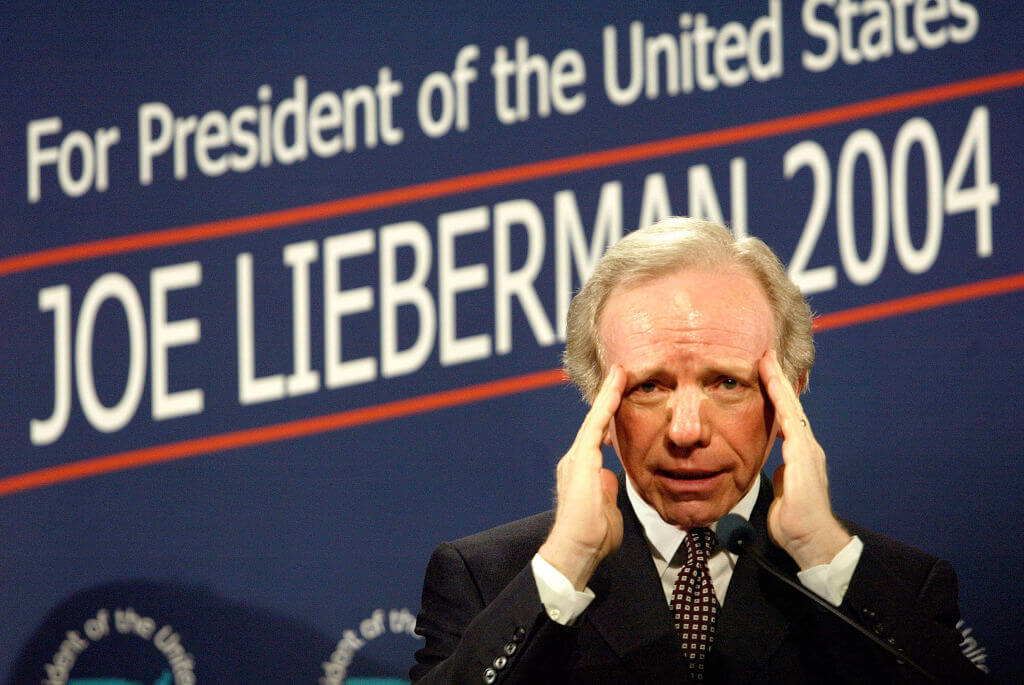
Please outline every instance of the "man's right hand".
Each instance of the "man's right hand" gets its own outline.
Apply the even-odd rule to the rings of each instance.
[[[623,533],[622,515],[617,506],[618,482],[614,473],[603,468],[602,445],[624,392],[626,377],[622,367],[612,365],[569,450],[557,464],[557,501],[555,521],[551,532],[539,551],[540,556],[571,581],[577,591],[582,591],[602,560],[619,547]]]

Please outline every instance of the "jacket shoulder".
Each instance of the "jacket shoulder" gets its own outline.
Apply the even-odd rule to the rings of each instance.
[[[548,511],[504,524],[451,541],[447,543],[458,550],[466,558],[477,558],[486,557],[496,553],[511,554],[530,552],[527,558],[531,558],[550,531],[554,518],[554,511]]]
[[[894,560],[898,559],[905,564],[920,565],[924,567],[930,567],[938,561],[937,557],[913,546],[859,525],[844,520],[843,522],[849,532],[860,537],[864,544],[876,554]]]
[[[846,524],[850,533],[859,536],[864,544],[864,552],[854,577],[862,580],[873,579],[873,585],[897,583],[917,597],[925,588],[939,589],[955,603],[957,594],[956,574],[949,562],[913,546],[855,524]]]
[[[497,593],[517,573],[528,565],[549,533],[554,520],[553,510],[507,523],[442,544],[436,554],[445,549],[458,555],[462,562],[477,581],[494,587],[482,588],[485,593]]]

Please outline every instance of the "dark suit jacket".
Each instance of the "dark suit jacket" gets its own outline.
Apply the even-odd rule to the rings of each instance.
[[[668,607],[644,534],[622,486],[618,503],[625,521],[622,547],[602,562],[588,585],[597,596],[572,627],[562,626],[546,617],[529,563],[551,529],[553,512],[537,515],[439,546],[429,561],[416,631],[427,639],[410,674],[414,681],[445,683],[684,683],[686,668]],[[757,567],[752,559],[741,557],[734,571],[719,617],[709,665],[709,682],[832,683],[915,682],[915,675],[829,614]],[[847,527],[864,542],[864,549],[841,609],[948,682],[967,682],[984,677],[959,651],[956,577],[949,563],[852,524]],[[751,518],[759,550],[789,574],[797,570],[789,556],[769,542],[765,521],[772,494],[770,481],[762,475],[761,493]]]

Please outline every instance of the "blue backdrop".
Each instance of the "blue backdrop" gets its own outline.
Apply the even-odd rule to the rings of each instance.
[[[377,682],[404,678],[419,640],[412,633],[425,562],[436,543],[551,506],[554,464],[570,442],[586,408],[558,373],[565,305],[606,245],[631,229],[671,213],[706,216],[763,239],[777,251],[818,312],[818,360],[804,404],[829,457],[835,507],[841,514],[951,560],[960,574],[965,650],[1006,682],[1024,677],[1020,635],[1022,429],[1024,306],[1021,14],[1017,3],[956,0],[909,3],[762,0],[758,2],[587,3],[567,6],[459,3],[383,6],[377,3],[224,5],[5,5],[0,14],[5,55],[0,80],[0,384],[0,582],[7,600],[0,622],[0,681],[41,682]]]

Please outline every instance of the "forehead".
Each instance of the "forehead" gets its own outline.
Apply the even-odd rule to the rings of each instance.
[[[731,348],[758,356],[773,343],[774,325],[771,309],[761,288],[752,277],[734,266],[718,269],[684,269],[614,290],[607,300],[600,319],[600,338],[605,352],[617,357],[644,346],[661,343],[698,343]]]

